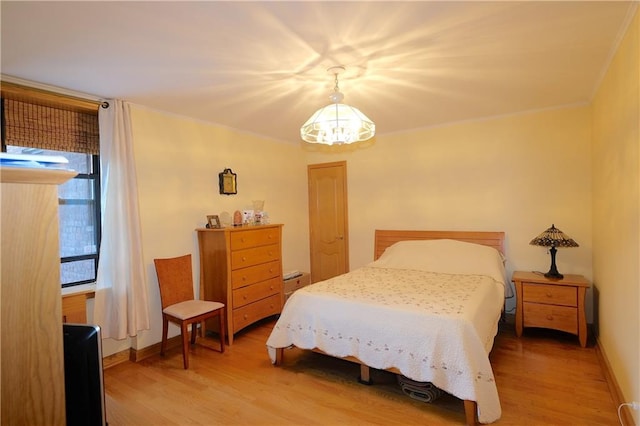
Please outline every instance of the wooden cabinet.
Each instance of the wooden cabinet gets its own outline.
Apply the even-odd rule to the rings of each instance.
[[[310,274],[305,272],[301,275],[290,279],[285,279],[283,283],[284,287],[283,292],[284,290],[284,294],[285,302],[293,293],[293,292],[301,288],[310,284]]]
[[[269,225],[247,226],[217,229],[197,229],[200,259],[200,297],[205,300],[219,301],[225,303],[228,344],[232,345],[235,333],[247,326],[261,319],[281,312],[283,303],[281,244],[282,225]],[[207,328],[215,328],[217,324],[207,323]]]
[[[530,272],[515,271],[512,278],[516,288],[516,335],[520,337],[524,327],[536,327],[554,329],[578,335],[582,347],[586,347],[587,331],[585,311],[585,299],[586,291],[590,284],[582,275],[566,275],[560,280],[546,278],[544,275]]]
[[[94,297],[95,294],[93,290],[87,291],[62,295],[62,319],[63,323],[87,324],[87,300]]]
[[[1,425],[65,425],[65,386],[61,302],[58,208],[57,186],[75,176],[76,172],[59,170],[0,167],[1,187],[1,261],[0,344],[2,348],[0,367]]]

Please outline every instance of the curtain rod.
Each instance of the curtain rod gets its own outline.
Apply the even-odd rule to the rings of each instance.
[[[8,85],[19,86],[36,91],[41,91],[64,97],[94,104],[103,108],[109,108],[109,102],[100,97],[80,92],[49,85],[15,77],[3,74],[0,74],[0,82],[3,84],[7,83]]]

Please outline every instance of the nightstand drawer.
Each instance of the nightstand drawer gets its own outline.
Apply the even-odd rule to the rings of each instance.
[[[561,305],[575,307],[577,306],[577,290],[575,287],[528,283],[524,282],[523,285],[523,302],[532,302],[556,305]]]
[[[553,329],[564,331],[575,334],[578,332],[578,319],[577,308],[524,302],[524,327],[537,327]]]
[[[304,273],[297,277],[289,279],[284,279],[284,292],[287,293],[292,292],[310,284],[310,276],[308,273]]]

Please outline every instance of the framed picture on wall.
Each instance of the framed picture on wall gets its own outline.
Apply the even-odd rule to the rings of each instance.
[[[218,215],[207,215],[207,228],[213,229],[217,229],[221,228],[220,220]]]
[[[230,195],[237,193],[237,176],[231,169],[227,168],[223,170],[223,172],[219,173],[219,188],[220,194]]]

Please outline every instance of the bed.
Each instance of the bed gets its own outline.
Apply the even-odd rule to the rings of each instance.
[[[300,289],[289,298],[267,341],[269,356],[275,365],[282,365],[285,348],[293,346],[360,363],[361,381],[369,382],[369,368],[388,370],[419,382],[428,382],[464,401],[466,424],[490,423],[500,418],[501,408],[489,357],[503,308],[506,283],[504,267],[504,232],[422,231],[401,231],[375,230],[374,262],[347,273]]]

